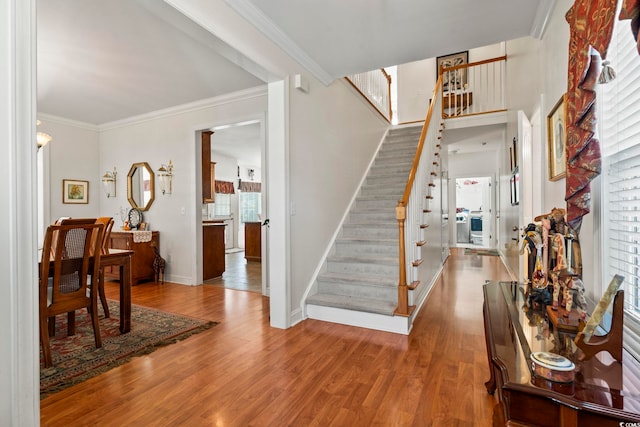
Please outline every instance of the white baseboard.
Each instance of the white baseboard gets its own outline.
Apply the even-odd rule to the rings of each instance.
[[[332,307],[314,305],[308,304],[306,309],[308,318],[359,327],[406,335],[410,333],[412,327],[409,317],[395,316],[389,316],[372,313],[361,312]]]

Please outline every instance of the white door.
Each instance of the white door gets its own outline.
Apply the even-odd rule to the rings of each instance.
[[[523,111],[518,111],[518,139],[520,148],[519,165],[520,178],[519,187],[519,216],[518,233],[520,234],[527,225],[532,222],[534,217],[533,210],[533,176],[534,176],[532,164],[532,130],[531,123]],[[524,270],[523,257],[519,256],[518,268],[519,274],[519,279],[524,277]],[[519,246],[522,243],[518,242]]]

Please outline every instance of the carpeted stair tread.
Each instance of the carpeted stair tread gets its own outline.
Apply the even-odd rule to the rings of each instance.
[[[366,256],[359,256],[355,255],[349,256],[331,255],[327,257],[328,261],[334,262],[355,263],[372,264],[393,265],[397,265],[398,261],[398,257],[390,257],[370,255],[365,257]]]
[[[318,276],[318,280],[340,283],[354,283],[366,285],[377,286],[391,287],[395,288],[397,285],[398,277],[387,277],[380,275],[363,275],[365,274],[356,275],[340,273],[331,273],[327,272]]]
[[[336,239],[336,243],[357,244],[362,243],[360,244],[373,245],[398,245],[398,239],[376,239],[365,237],[357,237],[340,237]]]
[[[404,191],[414,159],[422,127],[414,127],[399,129],[390,129],[366,177],[329,254],[326,258],[323,270],[316,278],[316,294],[307,298],[307,304],[337,308],[392,316],[397,304],[397,288],[399,263],[398,256],[398,222],[396,218],[396,206]]]

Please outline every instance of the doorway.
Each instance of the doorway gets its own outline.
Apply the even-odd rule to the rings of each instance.
[[[493,212],[492,177],[488,176],[481,177],[455,178],[455,204],[456,208],[455,233],[456,247],[473,247],[494,248],[494,225],[495,221]]]
[[[212,202],[203,204],[202,217],[204,221],[211,221],[224,224],[225,269],[221,276],[205,281],[206,284],[212,284],[234,289],[263,293],[262,255],[263,251],[261,222],[266,189],[263,183],[263,172],[264,122],[261,118],[222,124],[210,128],[211,133],[210,144],[211,161],[215,168],[214,185]]]

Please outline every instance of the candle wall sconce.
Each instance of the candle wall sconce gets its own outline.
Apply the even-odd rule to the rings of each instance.
[[[157,170],[160,181],[161,190],[162,194],[172,194],[172,188],[173,166],[171,159],[168,164],[169,165],[164,164]]]
[[[102,177],[103,188],[107,197],[108,198],[112,197],[116,197],[116,183],[117,171],[114,165],[113,172],[107,171]]]

